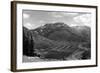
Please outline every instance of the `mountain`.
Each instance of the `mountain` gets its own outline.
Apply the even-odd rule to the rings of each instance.
[[[70,26],[65,25],[67,24],[61,23],[47,23],[49,24],[45,24],[45,25],[38,28],[32,31],[36,31],[41,35],[46,37],[51,33],[57,30],[61,29],[61,28],[66,26],[66,28]]]
[[[28,56],[37,55],[47,59],[48,58],[61,59],[65,59],[66,57],[70,58],[71,55],[78,55],[78,58],[81,58],[82,57],[82,53],[84,53],[86,48],[90,48],[90,40],[88,43],[87,39],[90,39],[90,28],[86,26],[78,26],[70,27],[66,24],[59,22],[57,23],[52,23],[46,24],[43,26],[37,28],[33,30],[30,30],[24,27],[23,28],[23,46],[24,54]],[[86,55],[85,58],[87,58]],[[79,53],[77,54],[74,53]],[[85,46],[85,50],[84,48]],[[76,58],[75,56],[74,58]]]
[[[85,39],[79,34],[81,33],[77,33],[77,30],[73,30],[73,28],[68,26],[69,25],[59,22],[57,23],[53,23],[45,24],[45,25],[38,28],[32,31],[34,32],[35,31],[40,35],[52,40],[59,41],[79,41],[77,42],[85,41]]]
[[[32,56],[36,54],[33,53],[34,51],[33,47],[34,49],[34,41],[32,37],[32,35],[30,31],[31,30],[29,30],[25,27],[23,27],[23,55]]]
[[[77,34],[88,41],[92,40],[91,39],[91,28],[87,26],[74,26],[71,28],[75,31],[76,31]]]

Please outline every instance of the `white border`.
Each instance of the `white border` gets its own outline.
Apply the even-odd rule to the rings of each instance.
[[[96,19],[95,21],[96,17],[95,19],[96,15],[96,10],[94,8],[90,8],[74,7],[65,7],[61,6],[63,7],[57,6],[51,6],[47,5],[49,6],[43,5],[33,5],[29,4],[31,5],[27,4],[17,4],[17,69],[29,69],[34,68],[32,69],[39,68],[43,68],[58,67],[62,67],[75,66],[90,65],[95,65],[96,61],[95,58],[96,60],[96,35],[95,37],[96,31]],[[23,48],[22,43],[23,43],[22,40],[22,11],[23,9],[32,10],[40,10],[55,11],[64,11],[79,12],[90,12],[92,17],[91,18],[92,22],[91,23],[91,60],[83,60],[85,61],[81,60],[67,61],[59,61],[55,62],[57,61],[51,62],[36,62],[26,63],[22,63],[22,46]]]

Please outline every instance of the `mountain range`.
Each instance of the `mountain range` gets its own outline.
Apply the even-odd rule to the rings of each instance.
[[[50,23],[52,24],[48,23],[50,24],[45,24],[45,25],[31,31],[35,32],[33,31],[35,31],[40,35],[52,40],[61,41],[85,41],[90,40],[90,34],[91,36],[90,31],[90,27],[86,26],[76,26],[70,27],[66,24],[60,22],[58,23]]]
[[[90,38],[91,34],[90,30],[91,31],[90,27],[86,26],[75,26],[71,27],[64,23],[60,22],[56,23],[50,23],[46,24],[43,26],[39,27],[35,29],[30,30],[25,27],[23,27],[23,34],[24,32],[23,36],[24,40],[28,40],[27,43],[30,43],[32,39],[34,42],[35,43],[31,44],[32,46],[33,44],[34,48],[30,48],[35,50],[31,53],[35,53],[45,58],[57,58],[57,56],[63,57],[61,58],[65,59],[65,57],[67,57],[73,54],[75,52],[73,51],[81,52],[81,51],[83,52],[79,54],[82,55],[85,50],[86,52],[85,48],[84,50],[78,50],[80,49],[79,46],[80,44],[81,46],[83,42],[84,43],[87,45],[86,43],[89,43],[90,45]],[[26,45],[24,45],[25,47],[22,49],[25,50],[26,46]],[[23,43],[25,44],[26,42],[24,41]],[[62,52],[64,54],[61,56]],[[31,35],[31,39],[30,37]],[[87,47],[86,45],[85,47]]]

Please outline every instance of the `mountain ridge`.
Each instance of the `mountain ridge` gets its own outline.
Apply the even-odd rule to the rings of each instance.
[[[28,30],[27,28],[23,27],[24,35],[23,34],[24,39],[25,39],[29,40],[26,42],[27,43],[30,45],[30,42],[32,46],[33,45],[33,47],[30,47],[32,48],[29,47],[29,48],[26,49],[28,50],[30,48],[30,50],[33,52],[31,53],[34,53],[39,56],[41,56],[45,58],[55,58],[60,59],[56,56],[60,56],[61,59],[64,59],[69,56],[72,55],[75,50],[77,50],[78,53],[79,51],[81,56],[83,52],[84,54],[85,49],[83,49],[81,50],[79,46],[80,44],[82,47],[82,43],[86,43],[84,45],[85,47],[89,47],[89,48],[91,47],[87,45],[87,39],[83,38],[85,37],[79,37],[81,36],[79,35],[84,36],[82,35],[76,31],[71,27],[70,28],[67,24],[61,23],[57,23],[53,24],[47,24],[41,27],[37,28],[33,30]],[[25,49],[26,47],[24,47],[24,51]],[[26,43],[24,41],[23,43]],[[76,26],[75,29],[77,28]],[[89,41],[88,44],[90,43]],[[62,56],[60,55],[63,54]],[[83,29],[82,31],[84,31]]]

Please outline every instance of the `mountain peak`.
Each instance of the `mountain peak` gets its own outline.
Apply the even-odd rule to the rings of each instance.
[[[54,23],[48,23],[44,25],[48,27],[53,26],[59,27],[62,26],[68,26],[68,25],[62,22],[58,22]]]

